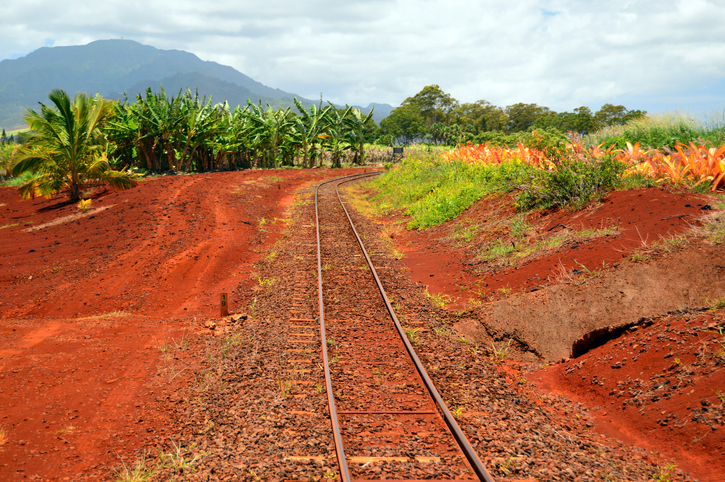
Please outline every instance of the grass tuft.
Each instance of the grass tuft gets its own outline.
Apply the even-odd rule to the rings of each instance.
[[[156,467],[148,467],[145,458],[141,458],[131,467],[128,466],[122,461],[123,468],[116,473],[115,482],[146,482],[152,479],[156,471]]]

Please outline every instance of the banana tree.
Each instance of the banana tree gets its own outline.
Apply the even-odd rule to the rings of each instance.
[[[323,133],[325,125],[325,119],[331,107],[330,106],[322,107],[321,102],[319,107],[312,105],[308,114],[301,102],[294,98],[295,104],[301,115],[294,118],[295,128],[303,159],[303,166],[307,168],[314,166],[319,154],[318,150],[320,142],[319,136]]]
[[[363,163],[364,153],[364,136],[374,128],[374,123],[372,119],[374,107],[370,111],[365,117],[358,108],[352,108],[348,105],[347,107],[349,112],[343,119],[344,124],[346,127],[346,138],[350,145],[350,149],[353,153],[353,163],[359,165]]]
[[[280,150],[280,144],[284,142],[285,136],[293,125],[290,113],[290,108],[275,110],[267,103],[267,111],[262,111],[261,102],[259,106],[250,103],[248,104],[252,107],[249,112],[249,118],[253,126],[250,133],[253,138],[254,143],[258,145],[263,153],[263,161],[264,167],[277,167]]]
[[[323,144],[327,150],[331,153],[332,168],[340,168],[342,156],[343,152],[350,147],[345,135],[346,131],[346,126],[345,119],[353,108],[349,106],[340,114],[340,110],[334,108],[334,105],[330,103],[330,107],[325,118],[325,133],[319,136],[324,139]]]

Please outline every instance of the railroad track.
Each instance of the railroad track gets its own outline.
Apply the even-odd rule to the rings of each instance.
[[[341,480],[375,480],[383,477],[389,480],[470,480],[493,481],[433,385],[396,316],[363,243],[356,230],[338,190],[339,185],[372,175],[362,174],[320,183],[315,193],[320,336],[329,410]]]

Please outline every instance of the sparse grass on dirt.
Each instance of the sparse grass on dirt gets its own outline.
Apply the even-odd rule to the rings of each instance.
[[[564,245],[578,243],[585,243],[602,237],[616,235],[619,231],[619,227],[615,224],[594,228],[585,228],[578,230],[573,230],[566,227],[546,230],[529,222],[526,215],[520,214],[507,215],[503,215],[482,227],[477,228],[476,238],[480,239],[478,260],[485,262],[485,270],[496,269],[522,262],[526,259],[541,256],[555,251]]]
[[[146,482],[151,480],[154,476],[156,472],[156,467],[148,467],[148,464],[145,458],[137,459],[133,465],[128,466],[122,461],[122,468],[116,473],[115,482]]]

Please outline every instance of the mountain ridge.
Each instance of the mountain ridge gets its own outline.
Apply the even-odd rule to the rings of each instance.
[[[294,96],[306,107],[318,102],[265,85],[231,67],[211,61],[204,61],[194,54],[181,50],[162,50],[130,40],[112,39],[95,41],[82,46],[43,47],[17,59],[0,60],[0,127],[11,129],[23,126],[22,115],[26,108],[37,108],[38,102],[47,103],[47,93],[54,88],[65,89],[69,94],[77,92],[97,93],[108,99],[122,99],[125,93],[130,100],[150,88],[157,93],[162,85],[169,96],[187,88],[211,99],[216,103],[228,102],[231,108],[246,105],[248,99],[255,103],[260,101],[275,108],[291,106],[294,110]],[[378,123],[394,108],[386,104],[371,103],[366,107],[354,106],[367,113],[372,106],[376,107],[373,117]]]

